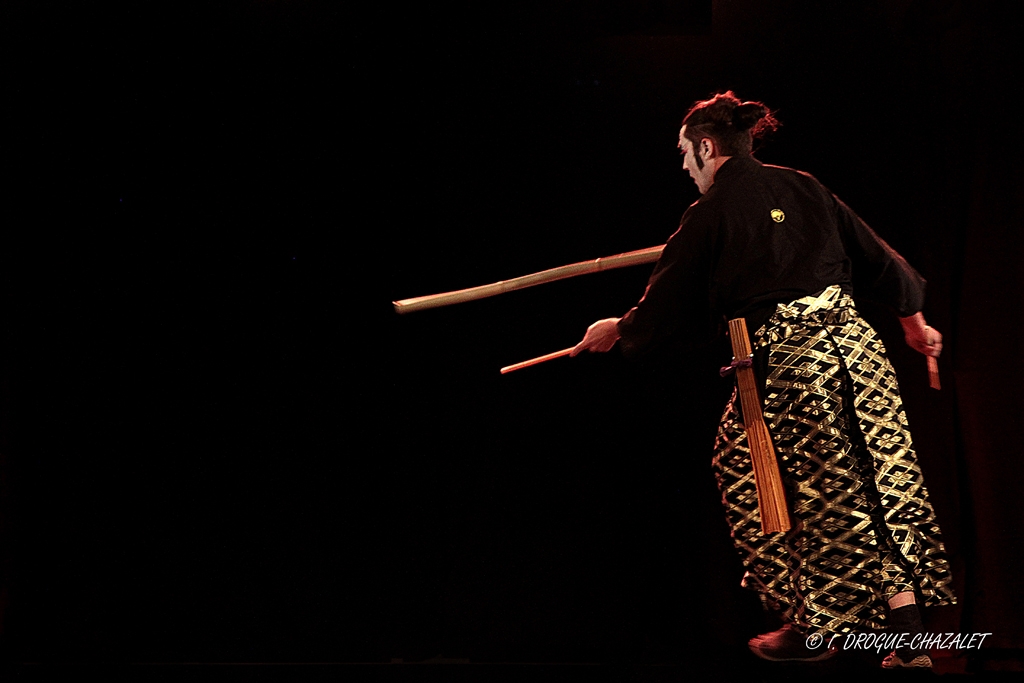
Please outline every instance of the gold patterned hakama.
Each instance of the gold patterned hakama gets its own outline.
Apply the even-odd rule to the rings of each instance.
[[[742,585],[758,591],[765,602],[786,620],[816,631],[839,633],[882,628],[886,617],[886,600],[901,591],[915,590],[922,605],[955,604],[949,569],[938,526],[916,458],[893,371],[875,331],[857,316],[852,300],[835,286],[820,294],[779,306],[769,322],[754,334],[754,348],[769,355],[763,414],[776,447],[794,525],[790,532],[762,535],[751,461],[736,393],[728,404],[719,428],[713,463],[734,541],[746,569]]]

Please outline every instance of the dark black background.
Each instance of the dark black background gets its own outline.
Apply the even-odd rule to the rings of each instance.
[[[930,280],[928,319],[947,334],[943,394],[928,393],[923,361],[903,347],[895,318],[869,301],[862,308],[888,341],[967,606],[935,617],[950,627],[1003,632],[1001,647],[1020,647],[1020,621],[1000,621],[1006,597],[970,602],[984,581],[969,569],[987,546],[974,535],[978,481],[964,463],[985,418],[966,409],[954,379],[983,367],[995,318],[963,324],[971,293],[1003,286],[1003,301],[984,310],[1009,313],[1019,332],[1019,214],[1015,160],[1022,140],[1004,88],[1017,72],[1010,16],[989,3],[713,3],[559,2],[353,7],[336,3],[265,1],[113,9],[100,3],[12,8],[6,137],[11,143],[5,243],[4,645],[15,661],[255,662],[420,660],[438,655],[481,661],[582,662],[682,661],[695,649],[742,656],[745,639],[764,627],[754,597],[744,593],[708,466],[715,423],[729,389],[715,374],[726,347],[631,367],[615,354],[555,362],[503,377],[498,367],[575,344],[591,321],[624,313],[642,293],[649,266],[593,275],[447,309],[397,316],[390,301],[490,282],[550,267],[663,243],[697,194],[675,152],[679,123],[690,103],[726,88],[776,108],[784,126],[758,153],[759,159],[810,171],[852,206]],[[995,381],[974,373],[970,391],[989,397]],[[1019,558],[1000,541],[989,567]],[[1003,201],[978,231],[978,209]]]

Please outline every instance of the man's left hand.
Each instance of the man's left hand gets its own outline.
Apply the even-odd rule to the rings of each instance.
[[[900,319],[904,331],[906,343],[917,351],[927,356],[938,357],[942,350],[942,335],[935,329],[927,325],[922,314],[918,311],[915,315]]]

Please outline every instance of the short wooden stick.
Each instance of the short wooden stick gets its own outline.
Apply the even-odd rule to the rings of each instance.
[[[557,358],[569,355],[575,347],[571,347],[559,351],[501,368],[501,374],[506,374],[510,372],[528,367]]]
[[[937,390],[941,390],[941,386],[938,367],[936,358],[931,356],[927,356],[927,364],[929,376],[929,383],[930,387]]]

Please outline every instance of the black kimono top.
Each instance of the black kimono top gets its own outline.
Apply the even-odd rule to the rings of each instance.
[[[751,334],[767,321],[777,305],[820,292],[831,285],[840,285],[846,293],[856,292],[887,305],[902,317],[913,315],[923,307],[925,280],[855,214],[811,175],[788,168],[764,165],[752,157],[731,157],[718,169],[711,188],[683,214],[680,227],[668,241],[648,283],[644,298],[618,322],[621,349],[629,357],[639,356],[659,346],[677,332],[702,337],[710,317],[745,318]]]

